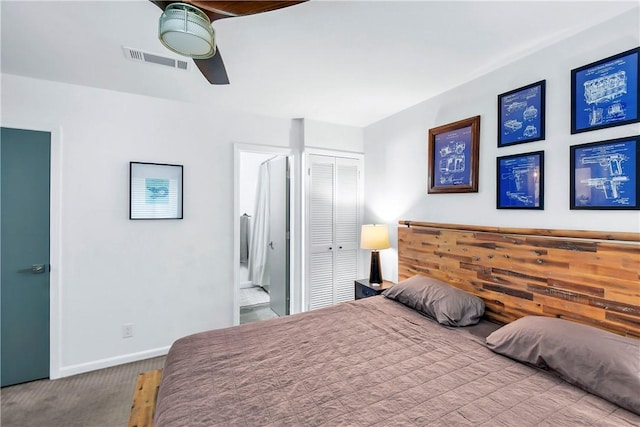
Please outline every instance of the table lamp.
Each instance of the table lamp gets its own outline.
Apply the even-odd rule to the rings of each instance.
[[[390,247],[388,229],[386,225],[376,224],[370,224],[366,225],[362,225],[361,232],[361,248],[366,249],[372,249],[371,256],[369,283],[371,284],[380,284],[383,282],[379,254],[379,249],[385,249]]]

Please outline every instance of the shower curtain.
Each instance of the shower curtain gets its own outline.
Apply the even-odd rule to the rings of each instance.
[[[262,286],[268,293],[269,281],[269,274],[267,262],[268,252],[268,246],[270,239],[269,233],[270,213],[269,201],[270,197],[270,176],[269,159],[260,165],[256,196],[255,209],[251,239],[249,261],[248,266],[249,274],[248,278],[255,285]]]

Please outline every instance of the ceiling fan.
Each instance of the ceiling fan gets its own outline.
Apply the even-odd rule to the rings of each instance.
[[[216,20],[262,13],[295,5],[308,0],[280,1],[251,1],[247,0],[239,1],[207,1],[185,0],[178,2],[149,0],[163,10],[159,24],[159,37],[162,43],[172,51],[182,55],[191,57],[206,79],[212,84],[220,85],[229,84],[229,79],[220,52],[215,43],[215,34],[210,24]]]

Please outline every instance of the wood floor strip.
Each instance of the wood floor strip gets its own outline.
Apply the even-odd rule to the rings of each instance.
[[[152,427],[153,418],[156,402],[158,390],[162,376],[162,369],[145,372],[138,375],[137,381],[134,393],[129,422],[128,427]]]

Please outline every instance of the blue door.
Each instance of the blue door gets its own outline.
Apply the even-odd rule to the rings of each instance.
[[[0,346],[0,384],[5,386],[49,377],[50,332],[49,323],[49,276],[50,156],[50,133],[6,128],[2,128],[0,136],[0,207],[1,211],[0,232],[0,306],[1,335]]]

